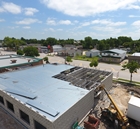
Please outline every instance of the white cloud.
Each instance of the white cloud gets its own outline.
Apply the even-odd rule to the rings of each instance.
[[[140,16],[136,15],[129,15],[128,17],[132,18],[136,17],[140,17]]]
[[[126,22],[113,22],[110,20],[102,19],[104,20],[95,20],[90,23],[95,24],[99,24],[104,25],[115,26],[119,26],[126,25]]]
[[[88,0],[84,1],[78,0],[61,0],[61,3],[60,0],[40,0],[41,2],[47,6],[47,7],[63,13],[68,15],[75,16],[91,16],[106,12],[111,11],[115,11],[119,9],[140,9],[140,6],[138,6],[139,3],[137,2],[140,2],[140,0]]]
[[[56,22],[54,18],[48,18],[47,20],[47,24],[50,25],[56,25]]]
[[[40,11],[35,8],[26,8],[24,9],[25,11],[25,15],[30,16],[35,15],[33,14]]]
[[[0,22],[4,22],[5,20],[4,19],[0,19]]]
[[[61,20],[60,19],[59,24],[70,25],[73,23],[69,20]]]
[[[140,26],[140,20],[133,22],[132,25],[138,27]]]
[[[13,14],[17,14],[21,13],[22,10],[21,7],[13,3],[4,2],[3,1],[2,6],[0,10],[1,13],[1,11],[4,12],[9,12]]]
[[[9,29],[14,29],[19,28],[19,26],[8,26]]]
[[[88,22],[85,22],[80,25],[82,26],[88,26],[92,23]]]
[[[49,28],[49,31],[54,31],[52,32],[56,31],[52,28]]]
[[[30,29],[31,27],[29,26],[25,26],[22,28],[26,29]]]
[[[57,31],[63,31],[63,29],[57,29]]]
[[[16,24],[22,24],[27,25],[35,23],[40,23],[42,22],[37,19],[27,18],[24,19],[20,21],[17,21]]]

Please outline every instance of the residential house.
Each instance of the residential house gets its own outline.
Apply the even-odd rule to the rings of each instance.
[[[119,49],[113,49],[109,50],[105,50],[101,52],[101,57],[102,55],[101,61],[105,62],[114,63],[119,63],[126,58],[126,54],[127,52],[123,50]]]
[[[100,51],[95,49],[93,49],[91,50],[86,52],[86,56],[89,57],[101,56],[100,55]]]

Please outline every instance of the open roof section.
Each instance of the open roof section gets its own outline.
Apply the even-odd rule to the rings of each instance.
[[[69,82],[75,86],[90,90],[91,89],[93,88],[102,82],[102,80],[106,78],[106,75],[107,77],[110,73],[111,72],[96,70],[98,69],[92,69],[79,67],[75,67],[61,72],[58,74],[52,77]]]

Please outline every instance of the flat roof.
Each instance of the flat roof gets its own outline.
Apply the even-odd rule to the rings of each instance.
[[[140,56],[140,53],[133,53],[132,56]]]
[[[53,121],[55,120],[81,99],[87,94],[89,93],[89,90],[79,87],[74,86],[74,85],[67,81],[61,80],[53,77],[61,72],[66,70],[69,69],[74,68],[74,66],[66,65],[61,65],[45,64],[47,65],[42,65],[25,69],[12,72],[8,72],[0,74],[0,89],[1,89],[7,92],[17,99],[26,104],[26,106],[30,107],[35,111],[39,112],[41,115],[45,116],[48,120]]]
[[[132,95],[128,103],[132,105],[136,106],[140,108],[140,98],[133,96]]]
[[[7,68],[15,66],[19,66],[25,64],[29,64],[37,61],[41,59],[36,58],[32,57],[34,58],[25,56],[16,55],[10,54],[12,55],[0,55],[0,69],[3,68]],[[14,63],[12,63],[12,60],[16,60],[16,62]],[[30,60],[30,62],[27,61]]]

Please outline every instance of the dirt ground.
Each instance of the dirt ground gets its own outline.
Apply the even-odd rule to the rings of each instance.
[[[128,103],[130,99],[132,94],[140,98],[140,88],[135,87],[126,85],[124,84],[118,83],[114,83],[113,86],[109,92],[109,93],[115,102],[116,104],[122,112],[123,113],[126,115],[126,111],[128,106]],[[92,115],[100,120],[100,124],[98,129],[114,129],[113,124],[109,121],[105,119],[101,119],[101,108],[106,108],[110,105],[110,101],[108,97],[107,96],[106,94],[103,98],[103,100],[98,100],[96,105],[93,111],[92,110]],[[127,129],[140,129],[140,127],[138,127],[136,126],[134,121],[133,120],[129,120],[130,124],[129,128]],[[87,121],[88,120],[87,116],[86,119],[83,121]],[[83,126],[83,123],[80,125]]]
[[[23,126],[14,119],[1,108],[0,109],[0,129],[25,129]]]

